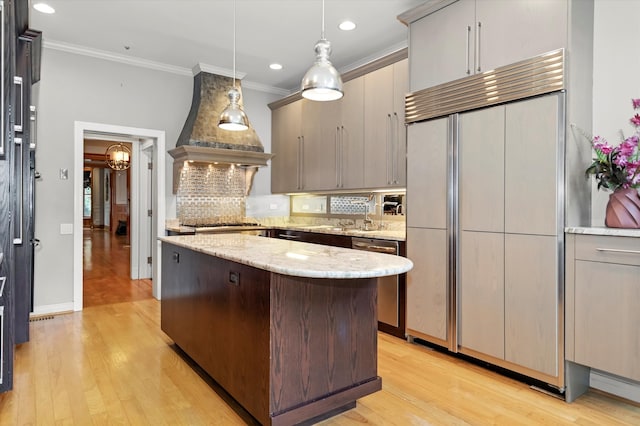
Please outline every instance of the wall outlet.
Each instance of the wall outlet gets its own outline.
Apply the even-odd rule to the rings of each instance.
[[[60,179],[63,180],[68,180],[68,169],[64,168],[61,168],[60,171]]]
[[[278,206],[276,203],[271,203],[269,206],[270,210],[277,210]]]

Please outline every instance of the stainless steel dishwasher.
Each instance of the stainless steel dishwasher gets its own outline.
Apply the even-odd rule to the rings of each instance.
[[[387,324],[394,329],[398,329],[402,325],[401,320],[400,291],[400,283],[398,275],[378,277],[378,298],[377,302],[378,310],[378,319],[379,323]],[[399,246],[398,241],[354,237],[352,239],[352,249],[361,250],[395,255],[399,255]]]

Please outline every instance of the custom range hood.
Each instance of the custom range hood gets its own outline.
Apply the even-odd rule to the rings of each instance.
[[[194,78],[193,95],[191,107],[187,118],[175,148],[168,151],[174,159],[173,174],[173,191],[177,192],[180,174],[185,161],[225,165],[231,164],[253,170],[251,178],[259,166],[266,166],[268,161],[273,155],[265,152],[258,136],[250,123],[248,129],[243,131],[228,131],[218,127],[218,121],[221,113],[226,107],[229,101],[227,94],[233,83],[233,78],[214,74],[203,71],[199,71]],[[236,88],[242,93],[240,81],[236,79]],[[239,103],[242,107],[242,96]]]

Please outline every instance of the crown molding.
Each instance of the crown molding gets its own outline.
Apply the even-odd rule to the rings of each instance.
[[[48,49],[61,51],[125,64],[185,76],[195,76],[198,72],[203,71],[233,78],[233,71],[228,69],[214,66],[209,64],[199,63],[191,69],[133,57],[102,50],[51,40],[43,40],[43,48]],[[247,73],[236,72],[236,78],[242,81],[243,87],[253,90],[280,95],[282,96],[290,94],[288,90],[251,81],[242,80]]]
[[[136,58],[129,56],[101,50],[89,48],[82,46],[55,41],[43,40],[43,48],[48,49],[57,50],[75,54],[97,58],[114,62],[117,62],[140,67],[186,76],[191,76],[192,72],[190,69],[166,64],[158,62]]]

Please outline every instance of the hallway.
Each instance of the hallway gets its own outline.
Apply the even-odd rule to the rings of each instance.
[[[87,228],[83,229],[83,308],[95,306],[136,301],[152,298],[152,284],[150,279],[130,280],[130,247],[126,242],[126,236],[111,235],[108,230],[96,228],[92,229]]]

